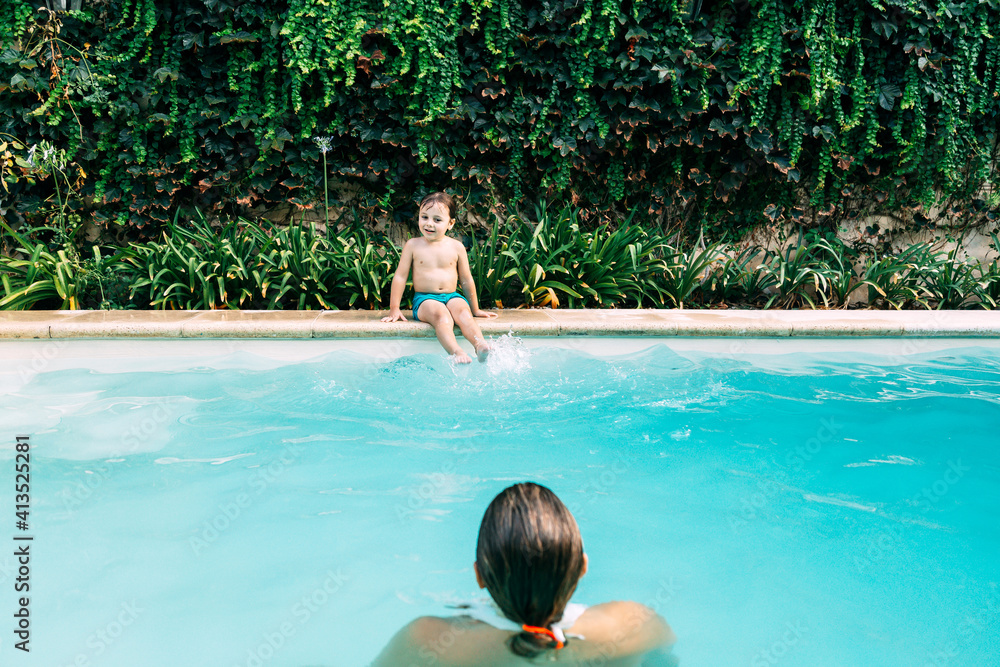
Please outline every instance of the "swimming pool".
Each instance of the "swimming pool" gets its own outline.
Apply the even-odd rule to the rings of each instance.
[[[489,367],[453,368],[431,341],[0,341],[3,447],[0,504],[8,537],[13,531],[13,434],[29,435],[32,449],[32,653],[17,664],[56,666],[354,666],[368,663],[397,628],[419,614],[450,614],[447,604],[477,595],[471,569],[479,520],[493,495],[514,481],[533,480],[550,486],[577,515],[592,564],[574,599],[586,603],[625,598],[647,603],[666,617],[680,638],[676,651],[683,665],[991,665],[1000,649],[1000,449],[1000,347],[990,340],[858,340],[529,339],[509,343]],[[0,555],[1,615],[13,614],[14,558]],[[15,655],[9,628],[2,628],[1,661]]]

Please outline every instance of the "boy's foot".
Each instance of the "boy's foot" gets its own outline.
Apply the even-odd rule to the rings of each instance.
[[[471,363],[472,359],[463,351],[460,351],[452,355],[455,362],[461,364],[466,364]]]
[[[480,341],[476,346],[476,353],[478,361],[482,363],[486,361],[490,352],[492,348],[489,344],[484,341]]]

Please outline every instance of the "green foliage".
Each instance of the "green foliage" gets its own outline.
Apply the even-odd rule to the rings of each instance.
[[[979,305],[984,308],[994,309],[1000,301],[1000,260],[994,260],[991,264],[987,265],[981,264],[978,268],[977,280],[979,285],[982,300]]]
[[[926,244],[918,244],[909,248],[898,255],[874,256],[868,262],[863,274],[862,284],[868,287],[868,301],[871,307],[891,308],[898,310],[919,303],[920,285],[916,262],[927,250]]]
[[[25,259],[11,259],[4,257],[0,262],[0,277],[2,281],[4,293],[0,301],[0,309],[21,310],[41,306],[62,309],[79,309],[79,296],[80,280],[74,261],[68,257],[66,251],[61,249],[54,254],[49,252],[44,244],[38,242],[31,250],[30,255]]]
[[[514,281],[514,273],[510,271],[512,263],[518,259],[510,253],[507,229],[511,221],[504,223],[495,223],[491,228],[490,235],[482,242],[474,242],[468,253],[470,268],[477,290],[479,303],[484,307],[504,307],[504,303],[510,303],[509,295]]]
[[[827,293],[820,293],[825,305],[829,306],[844,307],[848,304],[852,294],[862,287],[862,282],[855,272],[853,266],[857,253],[835,237],[829,239],[816,237],[812,244],[812,251],[824,265],[824,283]]]
[[[665,303],[664,294],[654,277],[664,270],[663,252],[664,244],[657,239],[653,238],[632,222],[635,211],[612,232],[606,224],[590,233],[580,234],[579,254],[572,261],[571,273],[585,298],[581,305],[595,307],[612,307],[625,305],[639,307],[649,305],[662,307]],[[570,308],[576,305],[571,297],[569,301]]]
[[[672,251],[667,261],[664,272],[661,278],[663,291],[676,308],[683,309],[685,303],[690,301],[691,296],[700,289],[710,273],[710,267],[716,259],[717,246],[713,245],[700,251],[693,249],[688,252],[678,249]]]
[[[311,226],[297,225],[281,228],[265,222],[259,223],[236,219],[216,229],[200,215],[184,225],[174,221],[163,234],[162,240],[132,245],[126,258],[137,274],[132,293],[155,309],[336,309],[342,307],[378,308],[388,303],[392,275],[399,258],[399,251],[390,246],[384,247],[365,229],[355,228],[323,236]]]
[[[0,0],[0,131],[30,146],[46,141],[67,158],[63,176],[34,185],[19,177],[7,197],[20,214],[42,218],[57,209],[83,210],[106,225],[128,225],[130,235],[156,234],[180,208],[198,207],[229,216],[256,205],[311,206],[326,190],[324,176],[357,185],[387,210],[408,204],[414,193],[447,185],[469,192],[473,201],[497,191],[523,210],[522,197],[591,202],[622,212],[640,206],[716,239],[758,224],[814,219],[819,225],[851,213],[928,207],[938,199],[992,206],[980,197],[984,185],[997,185],[995,154],[1000,93],[1000,7],[995,1],[929,6],[917,0],[889,3],[774,0],[710,4],[690,21],[676,1],[623,3],[616,0],[483,0],[376,2],[372,0],[282,0],[278,2],[108,0],[74,12],[37,12],[24,0]],[[321,153],[311,140],[317,133],[329,138],[329,151]]]
[[[150,307],[157,309],[208,309],[253,307],[255,297],[264,298],[268,284],[259,270],[264,264],[261,255],[267,252],[271,243],[250,227],[233,220],[217,233],[203,217],[191,222],[191,230],[173,223],[164,234],[162,242],[149,242],[131,246],[128,260],[137,270],[138,278],[131,286],[134,294],[144,290]]]
[[[917,259],[916,273],[920,282],[922,301],[928,308],[943,309],[956,309],[975,304],[982,304],[986,302],[980,283],[976,280],[974,267],[956,260],[956,250],[946,253],[942,251],[936,252],[928,248],[922,247]]]
[[[251,271],[255,286],[259,287],[261,299],[267,299],[266,309],[291,308],[302,310],[318,308],[335,310],[334,299],[340,272],[335,261],[335,252],[327,239],[316,234],[315,228],[299,224],[280,229],[271,229],[272,237],[269,241],[258,235],[256,240],[261,244],[258,256],[260,260],[257,266]]]
[[[579,299],[584,297],[574,289],[572,273],[566,264],[574,259],[577,240],[580,236],[578,224],[572,215],[556,215],[554,222],[546,213],[544,207],[535,212],[539,222],[534,224],[518,221],[509,242],[510,250],[505,251],[512,260],[508,274],[515,277],[521,288],[521,296],[526,306],[547,306],[558,307],[560,303],[557,291]]]
[[[773,293],[766,303],[765,309],[774,305],[785,308],[807,306],[815,309],[820,298],[825,308],[830,305],[827,294],[830,288],[829,279],[834,273],[828,262],[828,258],[831,254],[836,258],[836,252],[822,239],[806,238],[800,230],[797,242],[786,247],[784,252],[773,253],[767,267],[774,278]],[[842,265],[839,274],[843,273]]]
[[[354,307],[375,309],[388,307],[390,296],[392,279],[400,258],[399,250],[394,246],[377,238],[363,227],[354,227],[336,235],[335,242],[337,269],[337,284],[341,287],[339,299],[347,307]]]
[[[590,307],[641,306],[645,303],[663,305],[664,294],[653,277],[664,270],[663,244],[632,223],[632,215],[613,231],[606,224],[591,232],[581,231],[576,208],[566,207],[554,216],[542,205],[536,211],[537,223],[531,224],[513,218],[514,229],[498,258],[502,267],[511,266],[506,271],[487,274],[514,280],[514,287],[520,286],[520,293],[525,305],[559,307],[561,303],[560,294],[568,307]],[[506,292],[509,283],[487,279],[496,295],[498,287]],[[499,238],[491,237],[491,243],[498,244]]]
[[[957,260],[956,251],[947,252],[932,249],[928,244],[916,244],[897,255],[871,259],[866,267],[862,282],[868,289],[870,306],[899,309],[910,307],[934,309],[995,308],[1000,290],[1000,271],[997,260],[988,265]]]
[[[718,244],[686,251],[669,246],[664,235],[642,231],[631,216],[612,229],[608,223],[590,232],[579,229],[579,210],[567,206],[556,213],[539,206],[533,223],[515,218],[494,227],[489,238],[473,244],[470,262],[481,302],[488,307],[499,302],[505,307],[724,307],[741,306],[830,308],[847,306],[852,293],[863,286],[868,290],[869,308],[995,308],[1000,294],[1000,262],[970,262],[920,243],[896,255],[872,255],[859,275],[853,268],[859,257],[838,239],[806,232],[780,251],[751,246],[737,252]],[[174,219],[158,241],[149,241],[109,255],[94,245],[91,258],[83,260],[71,246],[46,244],[1,222],[0,227],[16,244],[9,256],[0,254],[0,309],[60,308],[253,309],[289,309],[386,308],[400,251],[361,225],[318,233],[312,225],[295,224],[285,227],[239,218],[215,225],[200,215],[191,220]]]
[[[761,304],[765,301],[777,282],[777,277],[770,268],[774,264],[770,261],[775,253],[768,251],[762,251],[758,248],[747,249],[747,254],[755,256],[760,252],[762,256],[762,262],[756,264],[752,270],[745,271],[738,280],[740,287],[747,302],[751,304]]]
[[[718,246],[719,256],[707,267],[708,273],[701,285],[704,302],[728,306],[729,304],[746,301],[754,304],[763,294],[763,287],[748,293],[745,283],[746,277],[752,273],[750,266],[753,261],[760,253],[760,249],[756,247],[749,247],[736,252]]]
[[[0,283],[4,289],[0,299],[0,310],[25,310],[34,308],[77,309],[83,307],[114,308],[121,302],[107,300],[105,292],[105,283],[112,298],[120,296],[121,254],[105,258],[97,246],[92,247],[93,258],[82,262],[72,247],[64,246],[51,250],[47,244],[31,240],[16,232],[0,219],[0,225],[18,244],[12,256],[0,255]]]

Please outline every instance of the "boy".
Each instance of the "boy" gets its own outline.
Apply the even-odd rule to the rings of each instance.
[[[392,280],[389,315],[382,318],[383,322],[406,321],[400,310],[402,295],[412,266],[415,295],[413,301],[413,316],[415,320],[431,324],[434,328],[439,342],[457,363],[470,363],[471,359],[460,347],[454,334],[455,323],[459,326],[463,335],[474,347],[479,361],[485,361],[490,349],[473,317],[490,318],[497,317],[496,313],[480,310],[466,251],[462,243],[445,235],[454,226],[456,205],[452,197],[442,191],[426,196],[420,205],[418,224],[421,236],[409,240],[403,248],[399,265]],[[459,280],[463,288],[464,296],[456,291]]]

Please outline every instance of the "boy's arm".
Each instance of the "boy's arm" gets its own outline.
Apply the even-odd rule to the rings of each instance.
[[[498,316],[498,313],[485,311],[479,308],[478,300],[475,283],[472,276],[467,254],[464,245],[456,241],[458,245],[458,269],[459,279],[462,286],[464,295],[468,300],[474,317],[492,318]]]
[[[390,302],[390,310],[388,316],[382,318],[382,322],[406,321],[406,319],[402,314],[400,309],[402,297],[410,271],[412,263],[412,240],[405,243],[401,253],[400,261],[391,283]]]

